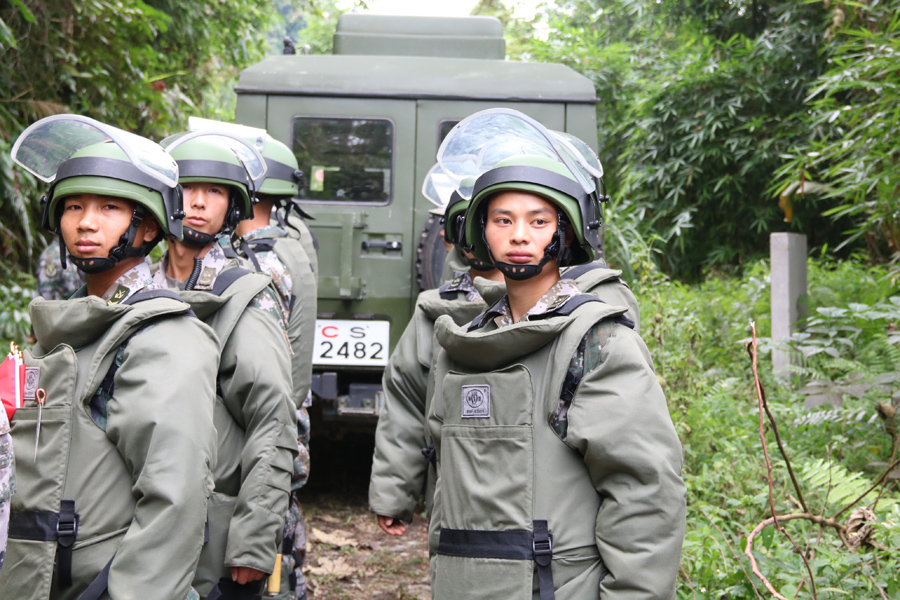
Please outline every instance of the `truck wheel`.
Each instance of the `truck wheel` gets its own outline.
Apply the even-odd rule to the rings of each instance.
[[[430,215],[421,233],[416,251],[416,262],[417,282],[421,290],[431,289],[439,287],[441,282],[444,264],[447,254],[441,233],[442,227],[440,216]]]

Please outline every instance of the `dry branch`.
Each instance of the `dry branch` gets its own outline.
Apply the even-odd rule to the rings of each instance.
[[[759,432],[767,468],[767,477],[769,488],[769,503],[772,516],[758,524],[748,536],[744,552],[750,561],[753,573],[761,580],[772,595],[781,600],[789,600],[777,592],[771,583],[760,571],[753,553],[753,544],[756,537],[769,525],[774,525],[778,531],[786,536],[805,563],[810,579],[812,597],[817,598],[814,576],[806,554],[802,551],[780,523],[798,519],[806,520],[819,525],[822,528],[828,527],[834,530],[847,548],[852,552],[854,546],[848,539],[848,528],[837,520],[843,513],[852,508],[877,487],[882,486],[879,496],[883,493],[888,476],[900,463],[897,452],[900,435],[895,441],[890,463],[881,476],[866,492],[848,504],[833,516],[828,517],[812,514],[807,507],[780,437],[775,419],[768,406],[758,370],[757,340],[755,323],[751,321],[752,340],[746,345],[750,357],[759,406]],[[798,496],[798,502],[805,512],[778,515],[775,508],[773,471],[765,437],[765,423],[763,419],[764,413],[767,417]],[[863,539],[862,543],[880,550],[890,549],[870,539]],[[885,592],[878,588],[883,597]],[[820,540],[822,531],[818,533]]]
[[[750,324],[752,335],[752,341],[748,348],[751,358],[751,363],[759,404],[760,437],[767,467],[767,477],[769,489],[769,498],[772,515],[772,520],[779,532],[785,535],[803,561],[810,578],[810,584],[813,600],[817,600],[817,594],[814,573],[806,555],[799,547],[793,538],[778,522],[778,517],[774,502],[774,480],[770,458],[766,444],[763,414],[767,415],[773,429],[779,449],[786,464],[800,502],[808,513],[799,484],[794,474],[788,457],[781,440],[774,417],[768,408],[763,387],[758,373],[758,347],[755,323],[751,320]],[[766,586],[772,593],[781,599],[768,580],[756,569],[755,560],[751,558],[754,567],[754,571],[764,582]]]

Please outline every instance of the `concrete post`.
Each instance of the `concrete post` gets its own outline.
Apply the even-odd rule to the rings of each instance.
[[[796,329],[796,324],[807,316],[807,239],[805,234],[787,233],[772,233],[770,237],[771,277],[771,335],[773,342],[785,341]],[[790,375],[791,356],[788,351],[775,349],[772,355],[775,376],[786,377]]]

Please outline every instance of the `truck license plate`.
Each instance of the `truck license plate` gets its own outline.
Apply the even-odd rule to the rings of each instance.
[[[385,321],[345,320],[324,319],[316,321],[313,364],[319,365],[386,366],[388,361],[390,322]]]

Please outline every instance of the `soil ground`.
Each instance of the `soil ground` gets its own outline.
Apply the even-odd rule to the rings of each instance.
[[[403,536],[388,536],[378,527],[374,515],[368,510],[367,493],[373,445],[372,436],[358,436],[338,441],[314,439],[311,445],[311,480],[301,491],[301,500],[306,518],[308,541],[308,557],[304,570],[308,583],[310,600],[426,600],[430,598],[427,540],[427,521],[419,511]]]

